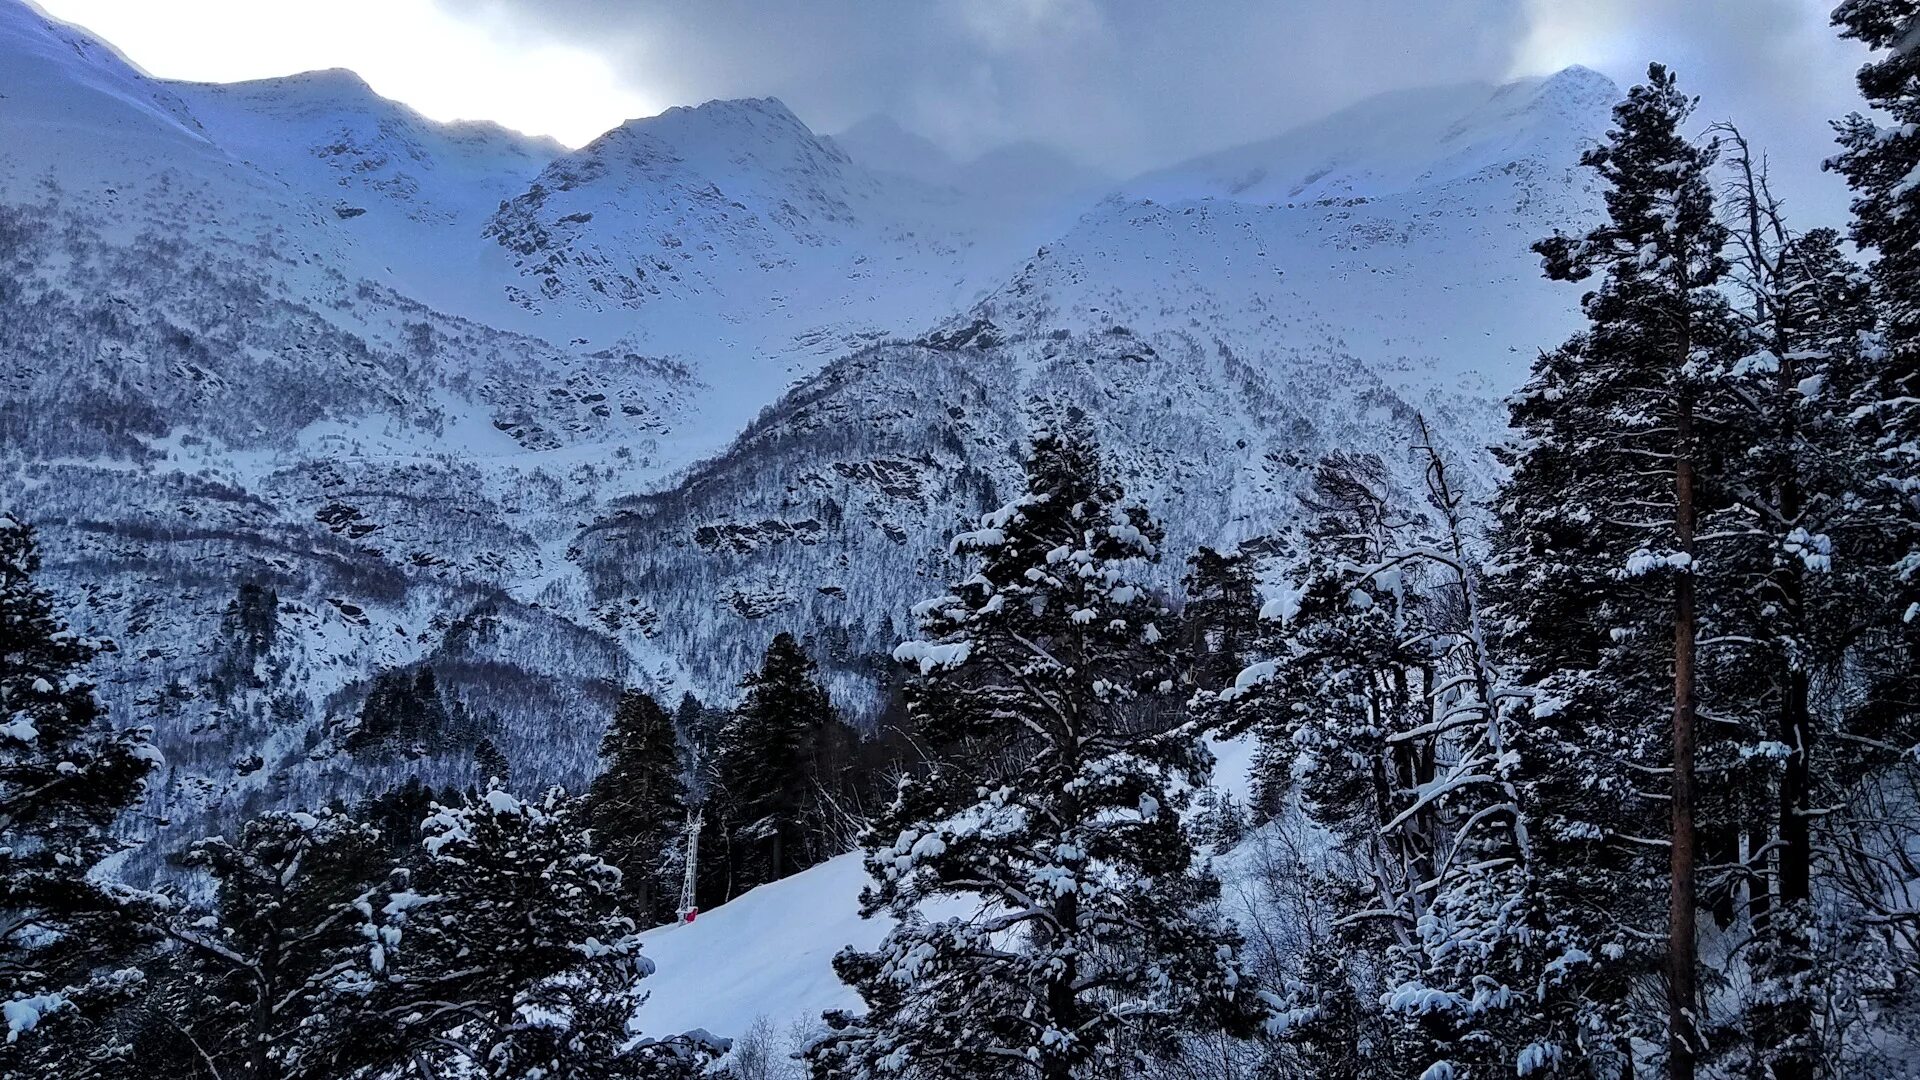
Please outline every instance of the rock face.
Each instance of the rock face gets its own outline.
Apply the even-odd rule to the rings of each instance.
[[[859,712],[879,704],[907,607],[946,577],[946,537],[962,519],[1007,497],[1030,424],[1060,408],[1092,414],[1126,483],[1169,521],[1171,554],[1285,529],[1304,473],[1324,450],[1355,447],[1402,462],[1406,424],[1423,411],[1475,469],[1525,359],[1573,324],[1571,298],[1539,282],[1527,243],[1596,210],[1574,162],[1616,92],[1589,71],[1498,87],[1455,87],[1370,101],[1310,128],[1141,178],[1082,202],[1064,180],[1044,198],[1012,199],[990,179],[1057,167],[1024,149],[970,166],[887,164],[884,138],[822,139],[776,101],[717,102],[628,123],[575,152],[487,125],[435,125],[338,71],[219,87],[144,77],[104,46],[11,0],[0,2],[0,505],[40,525],[51,574],[77,627],[119,642],[97,673],[116,717],[155,725],[169,762],[152,809],[174,821],[135,869],[237,810],[354,796],[414,773],[435,784],[469,782],[471,741],[488,735],[529,781],[582,781],[617,690],[631,683],[725,699],[775,632],[810,635],[838,698]],[[426,667],[472,715],[457,731],[375,755],[346,748],[371,677],[381,669]]]

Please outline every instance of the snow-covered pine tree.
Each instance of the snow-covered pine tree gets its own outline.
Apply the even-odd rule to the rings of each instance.
[[[1857,82],[1866,103],[1892,121],[1886,127],[1857,112],[1836,124],[1841,151],[1828,165],[1845,175],[1854,193],[1852,239],[1874,255],[1871,265],[1885,354],[1879,365],[1877,395],[1866,406],[1868,416],[1882,436],[1881,447],[1890,475],[1910,481],[1920,474],[1920,411],[1912,404],[1920,398],[1920,185],[1913,181],[1920,161],[1920,0],[1843,0],[1831,15],[1842,36],[1858,41],[1879,55],[1860,69]],[[1902,567],[1906,602],[1920,596],[1920,544]]]
[[[1185,1030],[1252,1031],[1265,1006],[1240,969],[1237,932],[1212,907],[1218,884],[1196,866],[1181,811],[1211,764],[1196,729],[1170,703],[1176,660],[1157,627],[1165,608],[1131,577],[1137,562],[1157,558],[1160,528],[1109,479],[1085,424],[1070,417],[1060,429],[1038,436],[1028,459],[1026,493],[953,539],[952,552],[978,561],[948,594],[916,606],[923,635],[898,647],[896,658],[915,667],[910,706],[936,764],[905,782],[867,836],[867,864],[874,880],[862,899],[868,913],[887,912],[899,921],[876,951],[843,950],[835,968],[866,1000],[866,1015],[828,1014],[832,1032],[809,1050],[815,1077],[1031,1077],[1049,1080],[1113,1075],[1137,1057],[1171,1049]],[[928,915],[928,901],[965,915]]]
[[[69,1022],[89,1023],[122,997],[130,980],[118,970],[128,924],[117,916],[115,902],[88,876],[104,857],[120,849],[109,826],[135,800],[157,757],[142,730],[113,731],[84,676],[84,667],[101,647],[72,633],[56,614],[52,595],[34,581],[40,559],[31,527],[0,513],[0,912],[0,1009],[8,1028],[0,1045],[0,1076],[61,1075],[64,1054],[108,1048],[78,1045],[59,1030]]]
[[[518,1080],[560,1076],[594,1079],[689,1076],[714,1048],[698,1036],[661,1041],[635,1040],[626,1027],[651,964],[640,955],[635,923],[625,910],[619,871],[592,852],[581,802],[555,788],[536,801],[522,800],[496,784],[470,804],[436,807],[425,826],[420,860],[362,903],[358,924],[363,944],[355,977],[336,980],[335,1004],[350,1021],[350,1036],[336,1040],[336,1075],[389,1061],[409,1063],[423,1075]]]
[[[1453,486],[1440,453],[1424,437],[1416,450],[1426,460],[1426,513],[1398,494],[1378,457],[1335,454],[1321,461],[1304,504],[1315,517],[1304,532],[1305,555],[1288,571],[1296,609],[1269,622],[1261,660],[1240,673],[1232,687],[1199,699],[1232,731],[1254,731],[1262,741],[1261,786],[1293,792],[1307,820],[1334,837],[1345,856],[1323,868],[1318,889],[1351,958],[1340,965],[1310,952],[1311,967],[1295,973],[1285,1036],[1301,1066],[1326,1074],[1352,1069],[1360,1076],[1486,1077],[1550,1073],[1588,1059],[1571,986],[1586,963],[1585,951],[1559,934],[1534,889],[1525,814],[1512,778],[1518,763],[1508,741],[1505,692],[1482,633],[1476,569],[1463,518],[1464,495]],[[1311,1003],[1338,1001],[1356,988],[1380,1006],[1367,1017]],[[1341,1046],[1340,1032],[1360,1023],[1373,1033],[1361,1046]],[[1357,985],[1315,985],[1323,977]]]
[[[1258,621],[1262,603],[1252,557],[1237,547],[1225,553],[1203,546],[1188,559],[1188,571],[1183,580],[1187,602],[1181,614],[1182,635],[1187,648],[1190,677],[1199,689],[1214,690],[1232,679],[1243,667],[1248,649],[1259,632]]]
[[[833,781],[821,771],[822,753],[843,724],[818,679],[815,663],[792,634],[780,633],[768,645],[761,668],[742,679],[744,697],[720,733],[716,757],[719,776],[734,814],[732,850],[736,865],[733,888],[739,891],[782,878],[837,853],[828,842],[822,786]]]
[[[1617,107],[1607,140],[1582,157],[1604,181],[1608,220],[1580,239],[1557,235],[1538,244],[1548,277],[1576,282],[1602,271],[1601,285],[1582,299],[1589,329],[1540,361],[1510,408],[1519,439],[1503,451],[1513,473],[1500,497],[1501,613],[1519,680],[1535,694],[1531,722],[1522,725],[1525,784],[1538,805],[1536,840],[1548,903],[1615,976],[1590,975],[1592,1038],[1614,1033],[1622,1045],[1639,1030],[1626,1012],[1633,975],[1664,954],[1669,1069],[1675,1080],[1690,1080],[1698,1050],[1694,843],[1696,577],[1702,554],[1695,524],[1704,492],[1697,487],[1697,417],[1712,410],[1732,332],[1719,282],[1727,231],[1716,218],[1708,172],[1716,147],[1691,141],[1682,130],[1694,104],[1663,66],[1656,65]],[[1665,884],[1665,918],[1654,883]]]
[[[668,850],[679,837],[686,813],[681,762],[674,721],[653,697],[635,688],[622,693],[599,752],[604,770],[593,780],[585,803],[597,853],[622,873],[623,887],[637,916],[652,923],[672,920],[680,878],[663,876],[663,868],[673,861]]]
[[[1715,828],[1709,862],[1724,869],[1702,880],[1703,894],[1751,945],[1732,958],[1744,975],[1738,1010],[1718,1024],[1717,1051],[1746,1075],[1777,1080],[1811,1080],[1831,1056],[1843,1021],[1821,999],[1833,973],[1817,970],[1838,955],[1815,944],[1844,939],[1831,904],[1814,907],[1815,822],[1845,803],[1846,779],[1822,774],[1838,763],[1856,771],[1869,765],[1853,747],[1845,697],[1822,700],[1814,685],[1866,684],[1865,651],[1880,652],[1895,613],[1888,604],[1902,528],[1899,498],[1880,476],[1871,431],[1857,419],[1858,406],[1877,397],[1863,343],[1872,323],[1866,276],[1846,258],[1830,229],[1796,235],[1788,231],[1764,171],[1738,130],[1724,125],[1733,173],[1728,202],[1741,357],[1725,376],[1729,392],[1708,420],[1713,481],[1728,497],[1702,516],[1702,532],[1717,538],[1712,590],[1703,597],[1702,702],[1721,736],[1701,764],[1717,778],[1703,807]]]
[[[340,814],[273,811],[246,822],[233,840],[217,837],[198,842],[188,851],[187,864],[204,869],[216,887],[212,911],[142,902],[140,907],[179,948],[169,962],[180,973],[154,1007],[166,1011],[169,1025],[192,1050],[186,1057],[220,1075],[256,1080],[331,1079],[331,1045],[340,1035],[330,993],[333,980],[349,970],[366,945],[357,904],[384,877],[389,865],[377,830]]]

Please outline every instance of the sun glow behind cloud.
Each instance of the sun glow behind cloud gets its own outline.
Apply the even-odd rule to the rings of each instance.
[[[224,82],[270,77],[323,68],[350,67],[378,92],[437,120],[487,119],[530,134],[547,134],[575,147],[629,118],[652,115],[670,105],[641,93],[601,53],[557,41],[526,42],[502,21],[451,16],[431,0],[341,0],[313,5],[264,0],[38,0],[52,16],[76,23],[126,51],[134,62],[160,77]]]

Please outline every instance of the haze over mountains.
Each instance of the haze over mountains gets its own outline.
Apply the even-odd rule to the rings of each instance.
[[[813,637],[840,701],[858,713],[878,706],[906,607],[933,585],[955,519],[1005,497],[1035,409],[1087,408],[1135,494],[1179,513],[1171,550],[1285,531],[1304,468],[1330,447],[1373,448],[1395,462],[1415,410],[1466,449],[1498,435],[1501,396],[1578,315],[1568,293],[1541,280],[1528,243],[1598,209],[1576,157],[1604,128],[1617,88],[1585,68],[1502,86],[1453,86],[1370,99],[1310,126],[1126,180],[1102,177],[1036,146],[961,163],[881,120],[826,138],[773,99],[712,102],[626,123],[575,151],[486,124],[435,124],[341,70],[224,86],[149,79],[107,46],[14,0],[0,0],[0,499],[36,523],[74,625],[119,643],[98,674],[113,715],[155,723],[169,764],[152,809],[175,823],[145,860],[226,810],[350,795],[417,773],[436,783],[471,779],[464,751],[382,763],[348,759],[342,734],[375,671],[423,663],[488,711],[488,732],[530,780],[580,781],[622,684],[723,698],[779,629]],[[282,629],[271,652],[237,659],[222,629],[241,583],[275,590]]]

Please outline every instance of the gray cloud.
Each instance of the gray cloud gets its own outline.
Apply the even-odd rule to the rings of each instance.
[[[1850,75],[1862,56],[1825,27],[1826,3],[1797,0],[1105,0],[438,0],[448,10],[603,52],[638,87],[656,99],[691,103],[716,97],[778,95],[817,130],[835,131],[873,113],[886,113],[962,156],[1023,138],[1050,144],[1117,174],[1272,134],[1384,89],[1509,77],[1580,61],[1630,83],[1653,58],[1669,62],[1703,99],[1701,117],[1737,119],[1772,151],[1788,195],[1824,218],[1844,207],[1844,196],[1816,171],[1830,144],[1826,121],[1856,106]]]
[[[1577,60],[1606,71],[1624,86],[1643,74],[1647,60],[1659,60],[1676,69],[1684,85],[1700,97],[1699,121],[1732,120],[1769,156],[1777,188],[1801,222],[1841,223],[1848,199],[1841,179],[1820,171],[1820,162],[1833,152],[1830,121],[1862,107],[1852,77],[1867,55],[1854,43],[1841,41],[1826,24],[1832,0],[1530,0],[1528,42],[1522,46],[1520,63],[1544,66]]]
[[[1270,134],[1377,90],[1497,76],[1506,70],[1524,25],[1520,0],[1466,0],[1441,6],[1426,0],[1353,0],[1347,3],[1259,0],[813,0],[440,0],[449,10],[509,17],[522,31],[587,45],[614,57],[633,82],[655,97],[676,101],[763,94],[778,96],[818,130],[835,130],[873,113],[885,113],[962,155],[1023,138],[1049,143],[1119,172]]]

